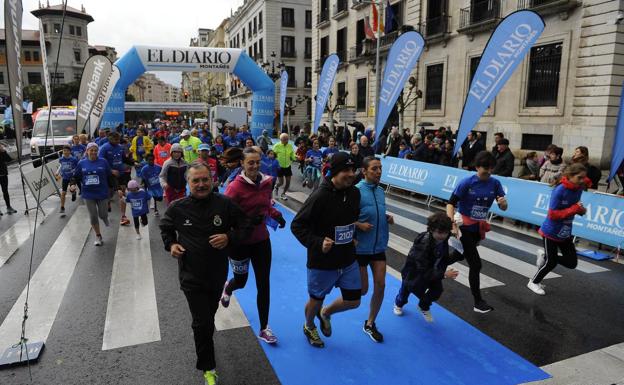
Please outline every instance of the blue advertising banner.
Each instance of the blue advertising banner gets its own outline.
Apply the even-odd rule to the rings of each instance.
[[[620,102],[620,106],[616,125],[615,130],[615,138],[613,142],[612,151],[612,158],[609,176],[608,176],[607,180],[610,181],[616,173],[621,164],[624,159],[624,90],[624,84],[623,82]]]
[[[484,50],[467,94],[459,125],[457,139],[455,143],[454,155],[460,149],[468,134],[475,126],[485,111],[513,73],[522,60],[544,30],[545,25],[541,17],[536,12],[524,10],[515,12],[506,17],[498,26],[490,38]]]
[[[382,162],[382,173],[381,182],[407,190],[444,199],[449,199],[457,184],[464,178],[475,173],[459,169],[426,163],[390,157],[383,157]],[[574,220],[573,235],[590,240],[615,247],[621,246],[624,242],[624,199],[614,195],[595,192],[584,192],[581,199],[583,204],[587,209],[587,213],[583,216],[576,216]],[[522,221],[540,226],[547,215],[550,196],[552,189],[548,184],[512,178],[495,176],[503,185],[509,205],[507,211],[501,211],[495,203],[490,211],[497,215]]]
[[[283,129],[283,124],[284,110],[287,91],[288,77],[288,72],[283,70],[281,74],[280,85],[280,124],[279,128],[278,133],[281,133]]]
[[[327,103],[339,64],[339,58],[335,53],[326,58],[318,83],[316,99],[314,123],[313,122],[312,133],[316,133],[319,126],[321,118],[327,104]]]
[[[377,114],[375,122],[376,142],[379,137],[384,126],[411,72],[416,64],[424,46],[424,40],[418,32],[412,31],[401,34],[394,43],[390,50],[384,71],[384,75],[379,94]]]

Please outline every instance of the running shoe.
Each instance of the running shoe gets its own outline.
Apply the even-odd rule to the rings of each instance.
[[[284,192],[281,196],[281,199],[284,200],[288,200],[288,198]]]
[[[101,246],[103,244],[102,237],[101,235],[96,235],[96,240],[95,238],[94,245],[97,246]]]
[[[160,215],[158,210],[154,210],[154,215],[155,217],[159,217],[159,215]]]
[[[426,310],[420,309],[421,313],[423,316],[426,322],[431,323],[434,321],[434,320],[430,311],[431,310]]]
[[[76,201],[77,197],[77,196],[76,192],[73,192],[71,197],[71,201],[73,202]]]
[[[120,225],[125,226],[130,224],[130,223],[129,219],[125,216],[122,216],[121,220],[120,221]]]
[[[66,216],[65,212],[65,208],[63,207],[61,207],[59,212],[61,217],[65,217]]]
[[[273,333],[271,329],[267,326],[267,328],[261,331],[258,337],[265,342],[269,344],[273,344],[277,343],[277,338]]]
[[[323,316],[322,313],[322,308],[317,315],[318,320],[319,318],[321,331],[325,337],[330,337],[332,333],[331,322],[331,317],[329,316]]]
[[[110,213],[112,210],[111,203],[109,200],[108,205],[108,212]]]
[[[373,323],[369,325],[366,319],[364,322],[363,331],[370,336],[371,339],[375,342],[379,343],[383,342],[383,335],[377,330],[376,325],[373,321]]]
[[[306,178],[302,183],[302,187],[307,187],[307,184],[308,182]]]
[[[476,302],[473,309],[475,312],[482,313],[487,313],[495,309],[486,303],[484,300],[479,300],[481,301]]]
[[[322,348],[324,347],[324,343],[320,337],[318,333],[318,329],[315,327],[311,329],[309,329],[305,324],[303,327],[304,336],[305,335],[308,341],[313,347]]]
[[[545,263],[545,250],[543,249],[538,249],[536,253],[537,258],[536,259],[536,265],[539,270]]]
[[[224,285],[222,295],[220,300],[221,304],[224,308],[227,308],[229,305],[231,296],[226,294],[226,289],[228,285],[229,281],[226,281]]]
[[[403,311],[402,307],[398,306],[395,304],[393,307],[393,313],[398,316],[402,316],[403,315]]]
[[[142,238],[140,234],[137,234],[136,238],[137,240],[141,240]]]
[[[214,370],[206,371],[204,373],[205,385],[216,385],[217,383],[218,377],[215,370],[213,369]]]
[[[7,209],[7,214],[9,214],[9,215],[17,213],[17,210],[16,210],[10,206],[8,206]]]
[[[543,295],[542,296],[546,294],[544,288],[539,284],[534,283],[532,280],[529,280],[527,286],[530,290],[539,295]]]

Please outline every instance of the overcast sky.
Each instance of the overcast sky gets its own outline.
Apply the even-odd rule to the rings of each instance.
[[[95,21],[89,24],[89,44],[112,46],[116,48],[119,57],[128,51],[132,45],[188,46],[190,38],[197,36],[197,28],[217,28],[219,24],[242,4],[244,0],[177,0],[173,1],[155,0],[146,1],[132,0],[68,0],[68,5],[79,10],[82,4]],[[38,0],[23,0],[24,15],[23,29],[38,29],[38,20],[30,12],[38,8]],[[181,76],[179,72],[158,72],[157,76],[167,82],[179,87]],[[62,4],[61,0],[50,0],[50,5]],[[40,2],[45,6],[46,0]]]

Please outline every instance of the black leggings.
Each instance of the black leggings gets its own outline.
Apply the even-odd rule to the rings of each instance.
[[[471,292],[476,303],[482,300],[480,289],[480,273],[482,266],[481,259],[477,249],[477,245],[481,239],[479,232],[473,232],[468,230],[464,227],[460,228],[462,236],[460,240],[464,249],[464,256],[469,266],[469,281]]]
[[[139,229],[139,225],[142,224],[143,226],[147,226],[148,222],[147,214],[144,214],[140,216],[134,216],[133,219],[135,229]]]
[[[196,368],[203,371],[212,370],[216,367],[213,337],[215,329],[214,319],[219,303],[220,294],[218,290],[205,291],[201,290],[195,291],[184,291],[190,310],[192,317],[192,327],[197,357]]]
[[[233,291],[245,287],[248,277],[249,262],[251,261],[255,275],[257,291],[257,305],[260,323],[260,329],[263,330],[267,327],[268,321],[270,302],[270,279],[271,257],[271,246],[270,239],[265,240],[257,243],[245,245],[241,245],[235,250],[234,255],[230,259],[233,272],[233,278],[229,280],[228,286],[225,288],[226,294],[231,295]]]
[[[1,187],[4,200],[7,207],[11,207],[9,194],[8,187],[8,176],[6,175],[2,175],[4,176],[0,176],[0,187]]]
[[[559,242],[543,237],[545,254],[545,263],[538,270],[532,281],[534,283],[540,283],[548,273],[554,269],[558,263],[570,269],[574,269],[577,267],[578,259],[574,243],[572,238]],[[561,251],[562,255],[558,255],[559,250]]]

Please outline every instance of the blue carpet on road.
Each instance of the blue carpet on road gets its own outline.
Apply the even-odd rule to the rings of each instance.
[[[384,336],[384,343],[374,343],[362,330],[363,322],[367,318],[370,294],[365,297],[359,309],[334,315],[332,319],[333,335],[329,338],[324,337],[325,349],[312,348],[303,335],[304,305],[308,297],[306,287],[306,252],[289,230],[293,214],[283,207],[279,207],[287,221],[286,229],[270,230],[273,250],[271,277],[271,309],[269,324],[280,340],[275,347],[260,343],[282,384],[389,384],[458,385],[467,384],[482,385],[515,384],[546,379],[549,375],[443,308],[436,305],[431,309],[436,322],[428,325],[417,311],[415,296],[411,296],[403,317],[396,317],[392,311],[393,299],[399,289],[400,281],[388,275],[384,302],[376,323]],[[256,306],[256,289],[252,271],[247,286],[235,293],[256,334],[259,327]],[[340,293],[336,288],[326,300],[327,304]]]

